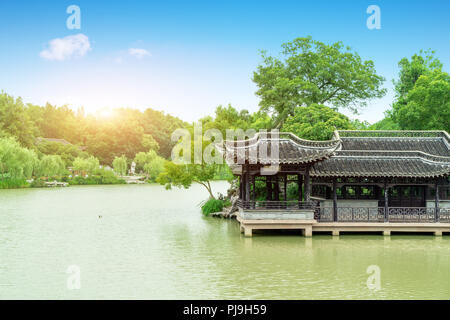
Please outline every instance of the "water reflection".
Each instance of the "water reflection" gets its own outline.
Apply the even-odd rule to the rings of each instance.
[[[313,299],[450,298],[450,237],[398,235],[387,237],[376,235],[345,235],[338,237],[327,235],[316,235],[312,238],[304,238],[297,232],[256,233],[251,239],[240,234],[238,224],[234,221],[202,217],[196,205],[208,195],[197,185],[189,190],[177,190],[167,191],[157,185],[139,186],[71,187],[66,189],[0,190],[0,287],[0,298],[75,298],[197,299]],[[82,275],[81,290],[66,290],[66,268],[72,264],[80,265]],[[374,292],[366,287],[368,265],[378,265],[381,271],[381,290]],[[225,191],[226,183],[214,184],[217,191]]]

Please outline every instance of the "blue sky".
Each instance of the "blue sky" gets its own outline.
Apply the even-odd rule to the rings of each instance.
[[[154,108],[178,116],[189,122],[214,112],[216,105],[229,103],[240,109],[257,110],[259,99],[255,95],[256,88],[251,80],[253,72],[260,61],[259,49],[263,49],[274,55],[279,53],[281,44],[295,38],[310,35],[315,39],[328,43],[340,41],[356,50],[363,59],[373,60],[378,73],[386,78],[385,87],[389,89],[386,97],[372,101],[357,118],[373,122],[380,120],[392,101],[392,80],[398,74],[397,63],[401,58],[410,56],[421,49],[433,48],[447,71],[450,61],[450,25],[448,21],[450,1],[444,0],[412,1],[395,0],[387,1],[322,1],[134,1],[11,1],[1,0],[0,5],[0,89],[34,104],[54,103],[59,105],[67,104],[74,108],[82,106],[90,113],[108,107]],[[58,60],[51,48],[50,40],[81,36],[89,44],[77,55],[67,55]],[[81,8],[81,30],[70,30],[65,26],[68,15],[65,10],[71,4]],[[369,30],[366,25],[368,5],[379,5],[381,12],[381,30]]]

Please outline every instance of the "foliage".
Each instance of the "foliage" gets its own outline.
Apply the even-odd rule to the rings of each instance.
[[[157,177],[162,173],[164,169],[164,165],[167,160],[161,157],[157,156],[144,165],[144,171],[148,176],[151,181],[156,181]]]
[[[419,54],[414,54],[409,61],[407,58],[402,58],[398,64],[400,70],[399,73],[399,79],[393,81],[395,88],[396,99],[398,100],[403,98],[407,95],[409,91],[413,89],[416,82],[422,75],[426,75],[434,71],[441,71],[443,64],[434,56],[434,52],[429,50],[425,51],[420,50]]]
[[[31,178],[33,171],[37,167],[38,159],[35,152],[22,147],[14,138],[0,138],[0,174],[2,177],[14,180],[17,179],[27,179]]]
[[[308,107],[299,107],[295,108],[293,116],[287,119],[283,127],[283,131],[291,132],[304,139],[317,140],[326,140],[331,138],[334,131],[340,129],[353,129],[352,123],[347,117],[328,107],[321,105],[314,104]]]
[[[147,152],[140,152],[135,156],[133,161],[136,163],[136,172],[139,172],[144,170],[144,166],[149,163],[158,156],[156,152],[153,150],[151,150]]]
[[[26,180],[25,179],[11,178],[0,178],[0,189],[6,189],[21,188],[28,187],[28,184]]]
[[[211,189],[210,181],[214,179],[214,176],[217,170],[217,164],[186,164],[188,165],[177,164],[167,161],[164,166],[164,171],[160,174],[156,180],[159,184],[165,185],[166,189],[171,189],[172,186],[179,187],[183,187],[187,189],[194,183],[198,183],[206,188],[211,198],[215,198]]]
[[[273,113],[275,126],[280,127],[287,118],[293,115],[297,106],[309,106],[313,104],[326,104],[335,108],[344,107],[356,112],[361,108],[365,106],[368,99],[382,97],[386,91],[380,88],[385,78],[377,75],[372,61],[363,61],[357,53],[351,51],[349,47],[344,47],[342,43],[338,42],[329,45],[308,38],[298,38],[293,41],[282,45],[284,60],[279,59],[269,56],[264,52],[262,54],[263,62],[254,73],[253,80],[258,87],[257,95],[261,98],[260,106],[262,111]]]
[[[36,176],[43,177],[50,177],[62,175],[65,171],[65,166],[63,161],[59,155],[44,155],[40,161],[39,162],[36,173]]]
[[[1,136],[8,136],[15,137],[19,143],[27,147],[31,147],[34,142],[34,136],[36,129],[27,112],[25,106],[20,98],[15,99],[7,94],[2,92],[0,95],[0,128]]]
[[[78,176],[68,180],[69,185],[90,185],[111,184],[123,184],[127,183],[124,180],[117,177],[115,175],[112,171],[107,170],[103,169],[101,169],[94,175],[89,175],[88,177],[84,177]]]
[[[122,176],[126,175],[127,171],[127,159],[125,155],[120,156],[122,157],[115,157],[115,159],[113,161],[113,166],[114,170],[117,174]]]
[[[450,131],[450,77],[448,73],[436,70],[426,75],[421,75],[416,82],[414,86],[403,99],[402,102],[394,103],[392,111],[392,118],[397,122],[401,129],[418,130],[443,130]]]
[[[206,216],[210,215],[209,214],[222,211],[224,206],[224,202],[225,201],[212,198],[209,198],[201,207],[202,213]]]
[[[399,125],[395,122],[389,114],[386,114],[384,119],[381,120],[377,122],[370,126],[369,127],[370,130],[400,130],[400,129]]]
[[[34,188],[38,188],[45,187],[45,181],[41,179],[35,179],[30,183],[30,187]]]
[[[85,157],[87,156],[85,152],[81,151],[79,147],[71,144],[63,144],[59,142],[53,141],[41,141],[37,146],[38,151],[46,155],[59,155],[63,160],[66,167],[69,166],[69,167],[73,165],[73,161],[78,157]]]
[[[100,163],[98,159],[92,156],[91,156],[87,158],[78,157],[74,159],[73,164],[73,170],[86,173],[91,174],[95,173],[99,168]]]

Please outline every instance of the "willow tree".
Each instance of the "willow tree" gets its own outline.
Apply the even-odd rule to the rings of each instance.
[[[262,55],[263,61],[254,73],[253,80],[258,88],[256,93],[261,99],[260,103],[261,111],[272,114],[275,127],[280,128],[286,119],[294,114],[295,107],[307,107],[313,104],[319,104],[326,105],[335,109],[346,108],[356,113],[367,104],[367,100],[384,96],[387,91],[380,87],[384,81],[383,77],[377,75],[373,62],[369,60],[365,61],[358,54],[339,42],[329,45],[314,40],[310,37],[298,38],[282,45],[282,58],[271,57],[263,50]]]
[[[0,138],[0,179],[27,179],[31,178],[33,171],[36,170],[38,159],[35,152],[22,147],[14,138],[9,137],[7,138]]]

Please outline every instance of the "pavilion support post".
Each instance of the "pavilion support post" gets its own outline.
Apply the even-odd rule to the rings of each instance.
[[[277,174],[274,178],[275,178],[274,189],[275,187],[275,201],[279,201],[279,179]]]
[[[303,182],[303,176],[299,174],[297,176],[298,190],[298,194],[299,208],[301,208],[301,203],[303,200],[302,186]]]
[[[266,200],[271,201],[272,199],[272,183],[271,176],[266,176],[266,191],[267,195],[266,196]]]
[[[241,174],[241,176],[239,178],[239,199],[243,200],[243,191],[242,193],[243,187],[243,174]]]
[[[388,222],[389,218],[389,192],[387,178],[384,183],[384,221],[387,222]]]
[[[310,201],[310,187],[311,189],[310,180],[310,170],[309,165],[306,169],[305,174],[305,179],[304,184],[305,184],[304,188],[305,192],[305,201],[308,202]]]
[[[337,181],[335,177],[333,180],[333,191],[333,221],[337,222],[338,220],[338,216],[337,199]]]
[[[255,175],[251,175],[250,182],[251,180],[251,201],[252,205],[251,205],[253,209],[255,208],[256,192]]]
[[[439,222],[440,219],[439,214],[440,209],[439,206],[439,187],[438,180],[436,180],[435,187],[435,221],[438,222]]]
[[[246,173],[245,178],[245,199],[246,201],[250,201],[251,200],[250,197],[250,183],[249,179],[250,177],[249,173]]]
[[[287,174],[285,173],[283,177],[284,181],[284,201],[287,201]]]

